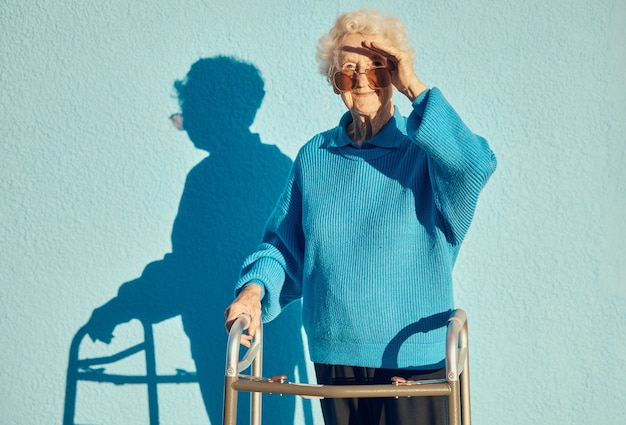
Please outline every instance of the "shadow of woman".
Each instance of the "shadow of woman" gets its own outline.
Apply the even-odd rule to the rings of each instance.
[[[230,57],[220,56],[198,60],[193,64],[184,79],[174,83],[182,113],[173,116],[174,124],[185,130],[196,148],[208,151],[209,155],[194,167],[188,174],[172,232],[172,251],[162,259],[148,264],[139,278],[122,284],[116,297],[94,311],[86,327],[92,339],[110,342],[115,325],[134,319],[155,323],[181,314],[200,382],[200,387],[207,413],[212,424],[221,423],[226,340],[223,313],[234,297],[234,285],[244,258],[255,249],[261,237],[265,222],[282,190],[292,161],[275,146],[263,144],[258,134],[251,133],[249,129],[265,94],[263,81],[258,70],[252,65]],[[276,320],[265,326],[264,370],[276,374],[299,375],[300,380],[306,380],[306,366],[301,330],[300,303],[292,303]],[[263,415],[265,422],[275,424],[294,424],[295,398],[264,395]],[[243,423],[249,420],[248,404],[242,396],[239,416]],[[310,404],[305,404],[305,423],[312,423]]]

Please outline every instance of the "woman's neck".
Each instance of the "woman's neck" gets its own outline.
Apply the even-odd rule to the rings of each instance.
[[[392,117],[394,110],[392,104],[390,109],[385,111],[379,110],[374,116],[366,115],[360,115],[352,112],[352,122],[347,127],[347,134],[350,138],[358,147],[362,146],[363,142],[372,138],[385,126]]]

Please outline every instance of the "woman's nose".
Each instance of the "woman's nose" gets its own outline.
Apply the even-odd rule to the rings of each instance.
[[[360,71],[356,73],[357,77],[357,87],[365,87],[369,85],[368,78],[367,80],[366,72],[360,72]]]

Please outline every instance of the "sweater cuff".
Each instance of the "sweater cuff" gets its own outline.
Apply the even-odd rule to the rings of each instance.
[[[429,89],[428,89],[423,92],[412,102],[413,111],[418,117],[422,118],[427,104],[428,98],[429,95],[431,90]]]
[[[278,261],[268,257],[257,258],[250,266],[244,268],[244,272],[237,282],[236,289],[236,294],[244,287],[252,283],[259,285],[262,289],[262,299],[266,294],[272,299],[274,293],[280,293],[280,287],[285,278],[285,270]]]

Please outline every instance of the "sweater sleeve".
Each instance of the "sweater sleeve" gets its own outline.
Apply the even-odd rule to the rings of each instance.
[[[437,88],[433,88],[420,96],[413,103],[413,111],[407,121],[407,135],[427,153],[430,177],[435,203],[445,222],[446,237],[451,244],[458,245],[464,239],[473,217],[479,194],[496,167],[496,158],[485,139],[471,132]]]
[[[298,180],[298,168],[299,162],[296,158],[285,188],[266,224],[263,239],[256,252],[247,257],[242,267],[241,276],[236,285],[237,292],[252,282],[262,287],[262,318],[265,323],[274,319],[286,305],[302,296],[302,289],[301,280],[304,251],[304,238],[302,228],[302,199],[300,187]]]

